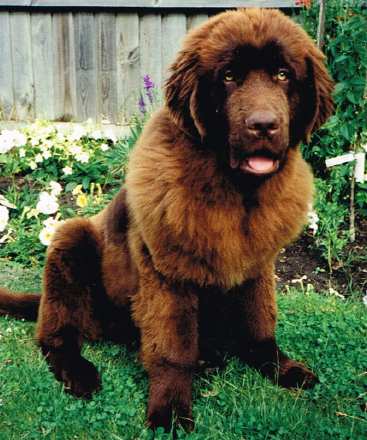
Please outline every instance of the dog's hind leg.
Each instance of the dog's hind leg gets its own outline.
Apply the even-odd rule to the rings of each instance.
[[[37,339],[43,353],[57,379],[63,383],[66,391],[78,397],[90,398],[92,393],[100,388],[100,380],[98,372],[92,363],[82,357],[81,352],[83,338],[98,339],[101,335],[101,325],[98,315],[104,307],[102,302],[104,294],[101,276],[101,246],[99,238],[95,229],[89,220],[77,218],[66,222],[58,230],[48,252],[44,278],[44,290],[41,301],[37,331]]]

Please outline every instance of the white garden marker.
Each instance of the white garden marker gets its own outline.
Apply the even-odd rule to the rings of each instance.
[[[354,242],[356,237],[355,226],[355,208],[354,204],[355,196],[355,182],[362,183],[367,180],[367,176],[365,173],[365,167],[366,159],[367,145],[363,145],[362,147],[365,152],[357,152],[359,153],[352,152],[332,158],[326,160],[325,162],[327,167],[330,167],[350,162],[355,161],[354,172],[353,178],[351,180],[350,203],[350,225],[349,229],[350,235],[350,241]]]
[[[334,158],[326,159],[325,163],[327,168],[349,162],[355,161],[354,175],[356,182],[360,183],[364,182],[366,177],[365,174],[365,169],[366,153],[362,152],[358,153],[351,152],[346,154],[335,157]]]

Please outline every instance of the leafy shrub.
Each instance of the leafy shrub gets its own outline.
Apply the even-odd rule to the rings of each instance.
[[[320,179],[317,186],[318,190],[315,205],[320,218],[320,226],[316,238],[316,243],[327,260],[330,268],[343,259],[348,241],[348,219],[351,179],[354,162],[327,169],[325,165],[325,159],[337,156],[350,151],[362,151],[367,148],[367,109],[365,97],[366,89],[367,54],[366,48],[367,38],[367,8],[362,8],[362,2],[355,0],[327,0],[326,5],[325,44],[323,49],[327,57],[328,67],[336,83],[334,97],[336,108],[335,113],[323,127],[314,135],[310,144],[303,147],[304,156],[312,165],[316,176]],[[312,8],[304,10],[299,19],[306,30],[315,37],[318,23],[318,2],[314,1]],[[367,214],[367,183],[356,183],[355,202],[359,218]]]

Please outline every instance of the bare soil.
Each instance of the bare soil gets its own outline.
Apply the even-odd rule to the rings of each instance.
[[[356,241],[348,245],[344,253],[343,263],[334,266],[331,273],[325,260],[317,251],[314,243],[314,239],[311,235],[305,234],[301,236],[298,240],[282,251],[278,258],[276,266],[276,270],[278,289],[282,291],[287,290],[288,286],[300,287],[307,288],[307,284],[311,284],[317,292],[328,292],[331,287],[341,294],[346,296],[351,290],[355,290],[365,293],[367,290],[367,219],[360,219],[357,222],[357,226]]]

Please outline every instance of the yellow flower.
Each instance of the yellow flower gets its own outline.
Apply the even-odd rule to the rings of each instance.
[[[73,189],[72,194],[75,196],[82,193],[82,185],[80,184],[78,185]]]
[[[77,206],[81,207],[82,208],[86,207],[88,204],[88,200],[86,194],[82,193],[80,193],[77,197],[76,202]]]
[[[29,219],[33,218],[34,217],[38,217],[39,212],[36,208],[32,208],[28,207],[29,208],[26,213],[26,218]]]

